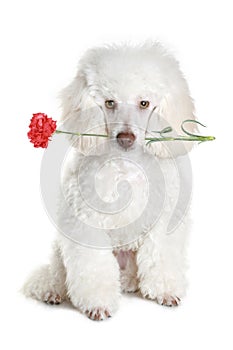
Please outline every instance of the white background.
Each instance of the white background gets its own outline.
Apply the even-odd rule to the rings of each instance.
[[[181,349],[214,348],[232,349],[232,321],[233,309],[232,258],[233,234],[231,221],[232,213],[232,122],[233,114],[232,83],[233,79],[232,20],[231,1],[167,1],[111,1],[107,0],[89,1],[43,1],[9,1],[1,2],[0,15],[1,52],[0,56],[1,112],[1,241],[0,245],[1,291],[1,347],[5,349],[23,348],[28,349],[106,349],[129,348],[166,349],[177,348]],[[104,43],[124,41],[140,41],[148,38],[159,39],[176,55],[188,80],[199,120],[208,125],[208,129],[201,132],[217,136],[216,142],[199,145],[191,154],[194,178],[193,209],[193,226],[189,252],[190,261],[188,294],[179,308],[173,309],[162,307],[151,301],[142,300],[135,295],[123,296],[118,314],[105,322],[92,322],[70,307],[61,306],[51,307],[26,299],[18,292],[29,272],[37,265],[47,261],[55,230],[44,211],[40,196],[39,179],[40,166],[43,150],[34,148],[28,141],[26,135],[31,114],[39,111],[44,112],[56,119],[60,114],[57,94],[74,76],[78,59],[86,48]]]

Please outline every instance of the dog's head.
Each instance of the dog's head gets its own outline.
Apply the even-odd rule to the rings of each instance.
[[[180,127],[183,121],[187,119],[195,119],[193,102],[190,96],[187,84],[179,68],[177,61],[163,49],[159,43],[146,44],[139,46],[111,46],[89,50],[80,61],[78,72],[74,80],[62,93],[63,121],[69,131],[76,131],[84,133],[107,134],[123,149],[128,150],[133,149],[135,143],[139,143],[150,152],[160,157],[166,157],[186,153],[192,146],[191,142],[183,143],[175,141],[171,143],[161,142],[151,144],[146,146],[145,138],[159,136],[152,131],[158,131],[170,125],[176,134],[182,134]],[[82,137],[74,144],[85,153],[90,146],[103,142],[103,139],[96,137]],[[188,130],[190,132],[194,131],[195,125],[190,123]]]

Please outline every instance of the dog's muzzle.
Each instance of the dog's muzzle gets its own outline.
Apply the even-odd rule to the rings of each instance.
[[[117,141],[119,145],[125,149],[126,149],[130,148],[133,144],[136,138],[136,137],[133,133],[129,132],[120,132],[117,136]]]

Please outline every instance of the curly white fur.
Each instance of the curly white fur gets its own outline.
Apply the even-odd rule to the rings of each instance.
[[[113,140],[126,126],[131,128],[143,150],[139,157],[156,156],[163,172],[166,186],[166,197],[162,214],[158,221],[145,236],[135,240],[132,232],[124,232],[129,236],[128,244],[122,246],[120,241],[110,235],[106,235],[106,241],[114,241],[113,249],[101,249],[77,244],[67,237],[58,233],[50,265],[45,266],[34,272],[24,286],[25,295],[52,303],[58,303],[65,299],[69,299],[73,305],[93,319],[103,319],[109,317],[117,310],[121,291],[132,292],[139,290],[142,295],[166,305],[177,305],[185,293],[186,284],[185,273],[186,266],[185,257],[185,249],[188,231],[190,225],[187,212],[183,216],[180,223],[172,234],[167,234],[167,226],[176,206],[180,189],[180,176],[171,158],[178,157],[181,164],[187,151],[192,147],[191,143],[185,146],[175,143],[168,146],[161,143],[145,146],[144,136],[152,136],[151,130],[159,130],[168,124],[178,131],[182,121],[186,119],[194,119],[193,112],[194,108],[186,82],[180,71],[177,61],[157,43],[147,43],[140,46],[111,46],[89,50],[80,62],[77,75],[71,84],[62,92],[63,112],[62,120],[67,129],[95,133],[109,133]],[[85,210],[80,210],[80,200],[77,176],[81,160],[86,157],[91,147],[100,145],[104,139],[87,137],[79,138],[77,142],[72,136],[72,153],[66,163],[63,176],[63,195],[73,209],[72,214],[64,207],[64,198],[60,196],[58,213],[60,226],[63,231],[68,232],[76,215],[85,215]],[[138,108],[139,100],[150,100],[150,110],[156,106],[156,118],[147,121],[146,112]],[[94,213],[91,217],[92,223],[100,225],[110,225],[106,216]],[[107,172],[99,182],[99,191],[105,193],[106,188],[111,187]],[[118,106],[116,113],[105,110],[104,100],[115,100]],[[127,219],[122,215],[120,217],[112,216],[111,226]],[[126,175],[131,173],[128,165],[123,162],[121,170]],[[83,189],[88,192],[88,180],[83,179]],[[98,156],[90,158],[92,165],[98,162]],[[133,212],[142,204],[136,200]],[[136,184],[139,194],[141,177]],[[81,236],[85,242],[86,232],[82,231]],[[159,194],[159,182],[154,192]],[[130,150],[126,155],[130,157]],[[103,115],[107,116],[107,122]],[[192,125],[189,130],[193,131]]]

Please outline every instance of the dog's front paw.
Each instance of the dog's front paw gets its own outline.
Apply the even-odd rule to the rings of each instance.
[[[181,300],[180,298],[176,296],[164,295],[162,296],[157,296],[156,301],[157,299],[158,304],[165,306],[173,307],[174,306],[178,306],[180,304]]]
[[[80,311],[91,319],[94,320],[103,320],[113,316],[117,310],[119,302],[119,296],[121,296],[117,293],[114,295],[110,295],[108,300],[107,295],[103,296],[100,298],[98,298],[94,294],[92,299],[86,299],[82,298],[80,303],[77,299],[75,302],[73,297],[71,300],[72,304]]]
[[[172,306],[179,306],[181,298],[185,295],[186,285],[186,281],[184,275],[180,273],[172,274],[164,273],[158,273],[158,270],[156,275],[156,272],[152,277],[152,274],[146,274],[141,278],[139,286],[142,296],[149,299],[157,301],[159,305]]]
[[[80,311],[84,314],[86,314],[90,319],[95,320],[103,320],[111,316],[117,311],[119,303],[120,295],[120,291],[118,286],[118,289],[110,290],[107,291],[100,288],[92,291],[94,293],[90,293],[90,290],[86,289],[82,289],[82,295],[80,289],[76,289],[76,294],[72,293],[70,296],[70,300],[73,305]],[[85,290],[85,295],[83,294]],[[90,294],[87,296],[88,292]]]
[[[143,297],[146,298],[157,301],[158,304],[171,307],[180,305],[181,299],[185,294],[185,284],[180,282],[179,280],[171,279],[172,280],[159,278],[156,280],[151,278],[140,282],[140,290]]]
[[[89,318],[93,320],[99,320],[97,321],[104,320],[111,317],[111,316],[110,312],[106,309],[102,308],[94,308],[91,310],[86,310],[85,313],[88,317]]]

